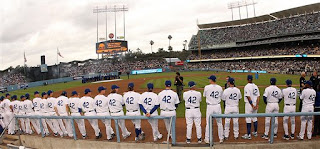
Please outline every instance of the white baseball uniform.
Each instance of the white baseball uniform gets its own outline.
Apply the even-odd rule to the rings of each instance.
[[[0,126],[1,124],[2,128],[5,128],[6,127],[3,121],[4,111],[2,107],[2,101],[0,101]]]
[[[140,96],[142,96],[138,93],[133,91],[129,91],[124,94],[123,98],[126,108],[127,112],[126,113],[127,116],[141,116],[139,104]],[[140,129],[141,127],[141,121],[140,119],[138,120],[131,120],[134,125],[134,126],[136,129]]]
[[[158,94],[158,99],[160,106],[161,111],[160,116],[169,117],[176,116],[176,109],[175,105],[180,103],[179,99],[178,94],[170,89],[166,89],[162,91]],[[167,130],[167,132],[169,132],[170,124],[170,119],[164,119],[165,126]]]
[[[209,140],[209,116],[212,114],[221,114],[221,106],[220,104],[223,91],[222,87],[216,84],[209,84],[211,85],[206,85],[204,89],[203,95],[206,99],[207,106],[206,117],[206,126],[205,139],[206,141]],[[224,139],[223,134],[224,136],[223,131],[222,119],[220,118],[216,118],[216,120],[218,128],[218,135],[220,140]]]
[[[15,115],[19,115],[20,110],[19,105],[20,107],[20,101],[19,100],[15,100],[10,102],[12,103],[10,105],[12,106],[13,110],[13,114]],[[12,123],[13,123],[14,130],[18,130],[18,128],[16,126],[16,120],[14,117],[11,122]]]
[[[40,102],[42,99],[38,97],[37,97],[32,100],[33,104],[34,111],[34,115],[37,116],[41,115],[40,108]],[[38,119],[34,119],[35,124],[36,122],[36,127],[37,127],[39,131],[38,135],[39,134],[41,133],[40,126],[40,120]]]
[[[295,88],[291,87],[288,87],[284,89],[283,88],[282,92],[284,99],[284,113],[292,113],[296,112],[296,103],[297,91]],[[285,135],[289,135],[288,128],[288,121],[289,117],[288,116],[284,116],[286,117],[283,117],[283,126],[285,134]],[[291,116],[293,117],[290,117],[291,123],[291,134],[294,134],[295,132],[295,116]]]
[[[26,133],[31,134],[32,134],[32,130],[30,124],[30,120],[37,134],[40,134],[40,129],[38,124],[37,126],[37,121],[40,122],[36,119],[31,119],[31,121],[29,118],[25,119],[26,127]],[[24,106],[26,113],[27,116],[34,116],[33,104],[31,100],[26,100],[22,103],[24,103]]]
[[[108,105],[108,101],[107,97],[106,97],[103,95],[98,95],[94,98],[95,102],[95,107],[97,114],[97,116],[110,116],[109,108]],[[114,134],[114,132],[111,126],[111,119],[101,119],[101,120],[105,125],[106,129],[107,139],[111,139],[112,138],[112,134]]]
[[[4,119],[3,120],[6,127],[7,125],[8,129],[8,134],[14,134],[15,132],[14,133],[15,129],[15,124],[13,118],[14,120],[14,115],[10,108],[11,102],[9,99],[4,99],[2,102],[2,107],[4,111],[4,116],[3,114]]]
[[[57,109],[59,116],[68,116],[67,108],[68,104],[68,97],[64,96],[62,96],[62,95],[58,97],[55,102],[55,105],[54,105]],[[63,119],[63,120],[65,124],[65,128],[63,124],[63,123],[60,118],[58,121],[59,125],[63,132],[68,134],[69,137],[73,137],[72,127],[71,124],[71,120],[69,119]]]
[[[258,97],[260,96],[259,88],[253,83],[248,83],[244,88],[244,95],[245,109],[245,113],[248,114],[257,113],[257,110],[254,110],[250,104],[248,98],[246,97],[250,97],[253,105],[256,106],[257,104]],[[244,118],[246,119],[246,123],[257,122],[257,117],[246,117],[248,118]]]
[[[19,101],[18,108],[19,106],[19,110],[18,115],[26,115],[26,111],[24,107],[24,102],[23,101]],[[26,129],[25,120],[24,118],[19,118],[20,123],[20,127],[24,133],[26,133]]]
[[[47,119],[47,122],[51,130],[53,130],[54,133],[59,133],[60,136],[63,136],[63,132],[61,130],[59,126],[58,119]],[[48,105],[48,115],[51,116],[57,116],[56,112],[55,111],[54,105],[56,104],[56,98],[52,97],[48,97],[47,99]]]
[[[187,139],[191,139],[193,123],[195,124],[197,136],[197,139],[201,139],[201,134],[202,136],[201,129],[201,119],[200,104],[201,100],[202,102],[202,97],[200,92],[194,90],[190,90],[183,93],[183,98],[185,101],[185,109],[186,107],[185,115],[187,127],[186,137]]]
[[[45,99],[41,99],[39,103],[40,107],[40,115],[44,116],[48,116],[48,109],[49,111],[47,100]],[[47,119],[42,119],[42,121],[41,121],[43,126],[44,132],[47,136],[49,133],[49,131],[47,125]]]
[[[107,99],[111,116],[122,116],[124,115],[123,110],[124,101],[123,100],[122,95],[116,93],[112,93],[107,96]],[[121,120],[123,119],[119,120],[118,119],[118,124],[121,129],[123,137],[129,136],[131,134],[127,129],[125,125],[125,120]]]
[[[302,94],[301,92],[300,98],[302,101],[302,108],[301,112],[314,112],[314,106],[316,94],[315,90],[310,88],[306,88],[308,89],[303,89]],[[303,139],[304,137],[306,125],[306,123],[308,123],[307,130],[307,138],[310,139],[311,139],[312,135],[312,124],[313,126],[312,122],[313,116],[302,116],[300,117],[301,121],[301,124],[299,136]]]
[[[85,96],[80,99],[81,103],[81,108],[84,113],[85,116],[95,116],[97,115],[95,111],[95,101],[92,97],[88,96]],[[88,119],[88,120],[95,132],[95,136],[99,136],[100,132],[100,130],[98,126],[98,120],[96,119]]]
[[[71,116],[81,116],[81,114],[79,112],[79,107],[81,110],[81,103],[80,98],[76,97],[70,97],[68,103],[69,109],[70,107]],[[78,125],[78,127],[82,136],[86,136],[86,131],[85,126],[84,119],[75,119],[75,121]]]
[[[236,87],[229,87],[223,91],[222,100],[224,100],[226,105],[224,114],[239,114],[239,102],[241,99],[242,98],[240,90]],[[232,118],[233,120],[233,127],[234,137],[237,138],[238,138],[239,132],[239,127],[238,118]],[[227,139],[229,137],[230,127],[230,118],[225,118],[225,124],[224,135]]]
[[[264,93],[263,96],[266,97],[267,97],[267,107],[266,105],[265,113],[279,113],[279,99],[283,98],[281,90],[276,86],[274,85],[270,85],[270,86],[266,88]],[[270,117],[266,117],[265,120],[265,135],[268,135],[270,128]],[[277,134],[278,126],[278,117],[275,117],[275,121],[274,134]]]
[[[150,117],[157,116],[158,116],[158,114],[157,110],[155,111],[151,114],[150,112],[154,107],[155,105],[159,105],[158,96],[158,95],[152,92],[144,92],[140,97],[139,104],[140,104],[144,107],[148,114],[149,113],[150,113]],[[162,133],[161,135],[158,129],[158,119],[148,119],[148,121],[152,127],[154,140],[156,140],[162,138]]]

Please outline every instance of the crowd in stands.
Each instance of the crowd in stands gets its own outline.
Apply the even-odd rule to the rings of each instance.
[[[292,34],[297,34],[307,32],[312,32],[320,30],[320,13],[315,13],[307,14],[303,14],[298,16],[294,16],[286,18],[277,19],[265,22],[261,22],[254,24],[250,24],[238,26],[234,26],[221,28],[216,28],[205,30],[201,30],[197,33],[200,35],[200,43],[202,47],[210,46],[215,45],[226,44],[235,42],[240,41],[245,41],[258,39],[272,37],[287,35]],[[193,36],[189,44],[191,49],[197,47],[198,43],[197,36]]]
[[[16,72],[5,72],[0,74],[0,86],[4,86],[13,85],[17,84],[26,83],[26,79],[24,75],[20,73]]]

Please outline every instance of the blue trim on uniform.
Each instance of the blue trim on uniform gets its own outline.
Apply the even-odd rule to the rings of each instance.
[[[143,106],[142,104],[139,104],[140,109],[144,112],[142,113],[145,113],[146,115],[147,112]]]
[[[248,98],[249,103],[252,104],[253,104],[252,100],[249,100]]]
[[[267,97],[263,96],[264,103],[267,104]]]
[[[257,132],[258,126],[258,121],[257,121],[253,123],[254,125],[254,131]]]
[[[247,127],[247,134],[250,135],[251,135],[251,123],[246,123]]]
[[[155,105],[151,111],[150,110],[150,114],[151,114],[157,110],[160,106],[161,105]]]
[[[175,104],[175,107],[178,108],[178,105],[180,104]]]
[[[81,113],[82,111],[82,109],[80,108],[78,108],[78,112]]]

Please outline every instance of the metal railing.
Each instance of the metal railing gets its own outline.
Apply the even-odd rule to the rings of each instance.
[[[210,148],[214,147],[213,146],[213,118],[238,118],[257,117],[271,117],[271,131],[269,143],[272,144],[274,141],[274,130],[273,132],[275,125],[275,117],[294,116],[309,116],[320,115],[320,112],[297,112],[295,113],[265,113],[247,114],[211,114],[209,117],[209,136]]]
[[[74,140],[77,140],[77,138],[74,121],[76,119],[96,119],[100,120],[103,119],[107,119],[114,120],[115,122],[116,134],[117,138],[117,142],[120,143],[120,133],[119,131],[118,120],[124,119],[122,120],[135,120],[140,119],[140,120],[144,119],[148,120],[149,119],[169,119],[170,121],[170,126],[171,126],[168,133],[168,137],[171,133],[172,145],[175,145],[176,143],[176,127],[175,129],[176,122],[176,118],[175,116],[171,117],[156,116],[152,117],[140,116],[33,116],[19,115],[15,115],[16,120],[18,120],[18,118],[22,118],[39,119],[40,123],[40,128],[42,137],[46,137],[45,136],[43,128],[42,119],[70,119],[71,121],[72,130],[73,134]],[[167,139],[167,143],[169,146],[169,139]]]

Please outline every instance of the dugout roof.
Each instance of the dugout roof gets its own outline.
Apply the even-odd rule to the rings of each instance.
[[[301,14],[307,13],[318,12],[320,11],[320,3],[314,3],[316,4],[312,4],[294,8],[289,9],[272,13],[267,15],[264,15],[256,17],[249,18],[238,20],[222,22],[205,24],[198,24],[199,29],[217,28],[231,26],[235,26],[249,24],[253,23],[269,21],[270,20],[274,20],[277,18],[282,18],[296,15]]]

